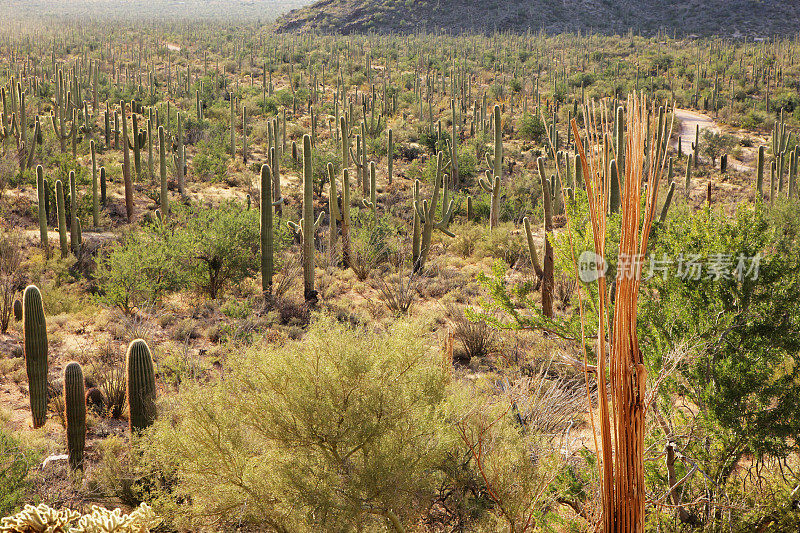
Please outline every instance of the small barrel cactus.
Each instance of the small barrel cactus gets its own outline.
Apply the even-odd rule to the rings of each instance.
[[[154,367],[150,349],[145,341],[141,339],[136,339],[129,345],[126,356],[127,389],[127,399],[129,410],[129,426],[131,431],[146,429],[153,423],[156,413],[155,405],[156,391]]]
[[[84,379],[81,366],[76,362],[71,362],[66,365],[64,372],[64,400],[68,455],[69,464],[72,470],[83,470],[83,464],[86,430],[86,408],[84,388]]]
[[[23,309],[22,302],[16,298],[13,303],[13,311],[15,319],[18,322],[22,320],[23,316]]]
[[[48,399],[48,345],[46,323],[41,294],[37,286],[31,285],[25,289],[23,297],[24,337],[24,349],[27,375],[29,382],[29,393],[33,425],[34,429],[45,425]]]

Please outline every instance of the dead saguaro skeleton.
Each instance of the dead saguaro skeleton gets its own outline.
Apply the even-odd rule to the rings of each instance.
[[[657,203],[660,178],[664,171],[667,145],[672,128],[662,107],[651,118],[645,97],[633,94],[627,99],[624,155],[616,153],[616,161],[623,160],[625,165],[616,174],[607,172],[603,146],[609,134],[611,120],[606,120],[606,110],[587,107],[584,112],[587,122],[582,135],[574,119],[571,125],[586,187],[595,255],[604,264],[606,256],[606,228],[610,198],[609,179],[620,179],[622,217],[613,316],[609,317],[609,292],[605,277],[599,277],[598,285],[597,384],[600,401],[600,461],[602,516],[599,530],[607,533],[644,531],[645,490],[643,460],[645,426],[647,373],[637,339],[637,303],[641,278],[642,260],[645,255]],[[652,129],[647,125],[652,118],[658,122]],[[640,199],[643,193],[645,197],[644,207]]]

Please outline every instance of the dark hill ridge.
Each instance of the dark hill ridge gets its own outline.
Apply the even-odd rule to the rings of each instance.
[[[322,0],[310,5],[290,12],[279,19],[275,27],[281,32],[312,31],[347,34],[360,32],[409,33],[420,31],[476,32],[544,30],[548,32],[589,31],[604,33],[624,33],[631,29],[642,34],[652,34],[662,30],[682,36],[694,34],[703,35],[765,37],[776,35],[796,35],[800,29],[800,0],[792,0]]]

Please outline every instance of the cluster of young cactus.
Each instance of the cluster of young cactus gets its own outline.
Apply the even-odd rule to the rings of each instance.
[[[160,521],[148,504],[142,503],[133,511],[125,515],[119,508],[112,510],[94,505],[88,514],[82,514],[77,511],[66,508],[56,510],[43,503],[37,506],[27,505],[17,514],[3,518],[0,522],[0,533],[21,533],[42,532],[65,533],[113,533],[117,532],[146,533],[159,525]]]

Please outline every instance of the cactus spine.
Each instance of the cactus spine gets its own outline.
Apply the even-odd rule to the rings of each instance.
[[[68,455],[68,461],[72,470],[83,470],[83,465],[86,430],[86,405],[83,374],[81,366],[76,362],[69,362],[64,370],[64,383],[63,387]]]
[[[129,345],[126,356],[126,393],[129,410],[129,427],[132,432],[142,430],[150,426],[154,421],[156,414],[155,402],[156,396],[155,376],[153,362],[150,349],[145,341],[141,339],[136,339]]]
[[[23,296],[23,312],[24,350],[27,376],[29,381],[29,393],[33,427],[38,428],[44,425],[46,418],[48,398],[48,345],[46,323],[41,294],[37,286],[31,285],[25,289]]]

